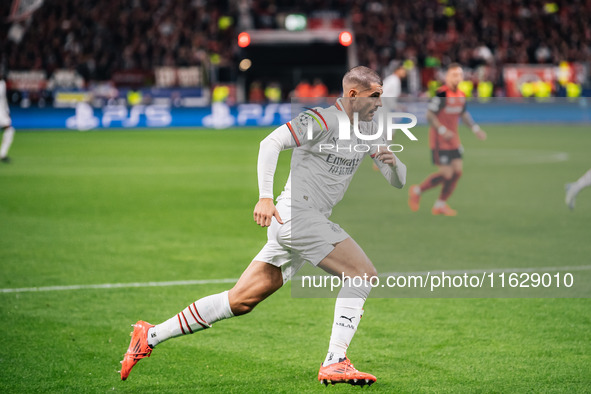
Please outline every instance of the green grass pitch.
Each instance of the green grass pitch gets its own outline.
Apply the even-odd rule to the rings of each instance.
[[[48,286],[237,278],[266,240],[266,233],[252,221],[252,210],[257,199],[256,162],[259,141],[271,130],[250,128],[217,131],[188,129],[84,132],[31,131],[17,133],[11,154],[14,163],[0,166],[0,289]],[[227,289],[231,283],[176,286],[0,293],[0,392],[271,392],[349,392],[361,389],[344,385],[324,387],[315,378],[326,352],[332,321],[333,299],[293,298],[289,284],[246,316],[221,322],[208,331],[166,342],[136,366],[128,380],[122,383],[117,372],[129,341],[130,324],[141,318],[158,324],[202,296]],[[380,272],[589,265],[590,250],[591,190],[581,192],[573,213],[564,206],[564,183],[575,180],[591,167],[589,127],[556,125],[488,126],[487,142],[476,141],[465,128],[461,133],[466,148],[464,174],[449,204],[460,212],[457,218],[432,217],[429,210],[438,192],[426,193],[419,213],[411,213],[406,204],[407,189],[394,190],[364,161],[345,198],[332,216],[362,245]],[[365,307],[365,316],[348,354],[358,369],[376,374],[378,382],[367,390],[385,392],[591,392],[591,300],[583,298],[391,298],[370,298]],[[399,157],[408,165],[408,184],[418,183],[432,171],[425,130],[418,130],[419,142],[396,140],[407,148]],[[282,154],[275,184],[277,194],[286,180],[290,154]]]

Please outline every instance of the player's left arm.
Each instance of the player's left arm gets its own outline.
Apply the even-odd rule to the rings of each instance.
[[[487,137],[487,135],[473,119],[469,112],[464,109],[464,110],[461,115],[461,118],[464,124],[470,128],[474,133],[477,138],[481,140],[485,140]]]
[[[407,170],[405,165],[394,153],[389,151],[386,146],[379,146],[377,152],[371,156],[382,174],[392,186],[401,189],[406,184],[406,174]]]

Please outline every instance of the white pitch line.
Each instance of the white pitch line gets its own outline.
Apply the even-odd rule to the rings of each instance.
[[[206,285],[211,284],[234,283],[239,279],[236,278],[225,278],[221,279],[190,280],[178,281],[148,282],[118,283],[95,284],[79,285],[53,286],[18,288],[6,288],[0,289],[0,293],[46,292],[53,291],[99,289],[130,288],[153,287],[166,287],[188,285]],[[547,267],[521,268],[500,268],[469,270],[455,270],[411,272],[391,272],[379,274],[378,277],[418,275],[420,276],[444,273],[452,275],[487,273],[514,272],[544,272],[567,271],[584,271],[591,270],[591,265],[583,265],[581,266]],[[299,276],[292,279],[297,280],[303,278]]]
[[[0,293],[41,292],[56,291],[75,290],[98,289],[128,288],[135,287],[165,287],[185,285],[198,285],[207,284],[230,283],[234,283],[238,280],[230,277],[225,279],[195,280],[174,281],[152,282],[117,283],[96,284],[57,286],[34,287],[22,288],[8,288],[0,289]]]

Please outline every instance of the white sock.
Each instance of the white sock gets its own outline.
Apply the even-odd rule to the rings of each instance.
[[[434,205],[435,208],[440,208],[445,206],[446,204],[446,202],[442,200],[438,199],[438,201],[437,199]]]
[[[576,189],[575,194],[579,192],[583,188],[591,186],[591,170],[589,170],[575,182],[571,185]]]
[[[421,194],[421,190],[420,186],[416,185],[415,185],[413,189],[413,190],[415,193],[420,195]]]
[[[234,316],[231,310],[228,297],[228,291],[217,294],[208,296],[198,300],[173,317],[164,322],[153,327],[148,330],[148,344],[153,347],[168,339],[200,331],[211,327],[212,323]]]
[[[7,155],[14,138],[15,130],[13,127],[7,127],[4,131],[0,148],[0,158],[5,158]]]
[[[350,280],[348,280],[339,293],[335,305],[334,321],[327,355],[323,364],[324,367],[338,362],[345,357],[346,351],[356,331],[363,313],[363,305],[371,290],[371,285],[366,281],[359,287],[349,286]]]

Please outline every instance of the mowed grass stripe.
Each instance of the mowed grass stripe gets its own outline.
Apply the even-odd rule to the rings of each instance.
[[[255,129],[122,131],[18,133],[11,153],[13,164],[0,166],[0,288],[67,286],[72,284],[139,283],[237,278],[264,244],[267,233],[253,223],[252,210],[258,198],[256,164],[259,143],[272,128]],[[293,298],[290,283],[256,308],[252,314],[220,322],[210,330],[162,343],[149,359],[141,360],[128,380],[122,383],[117,372],[129,341],[130,325],[140,319],[155,323],[163,322],[199,298],[229,289],[231,283],[201,285],[10,293],[1,295],[0,312],[4,338],[0,354],[0,392],[20,393],[43,392],[234,392],[238,393],[351,392],[350,386],[321,387],[315,377],[327,350],[334,313],[334,299]],[[430,209],[439,192],[425,192],[419,213],[411,213],[406,205],[407,189],[395,190],[365,161],[342,202],[336,207],[332,218],[357,240],[381,272],[465,271],[509,267],[568,267],[588,265],[591,248],[588,238],[591,215],[591,190],[582,191],[572,212],[564,205],[564,183],[574,181],[590,167],[591,134],[585,126],[533,125],[504,126],[483,125],[489,136],[486,142],[477,141],[466,128],[460,131],[466,149],[463,176],[449,204],[460,212],[457,218],[432,217]],[[505,392],[589,393],[591,362],[591,299],[429,299],[371,298],[366,302],[363,320],[347,353],[356,367],[379,377],[371,391],[408,393]],[[399,156],[408,166],[408,184],[420,183],[432,170],[425,128],[417,128],[418,143],[396,136],[405,149]],[[274,195],[282,190],[289,168],[289,153],[280,156]]]

